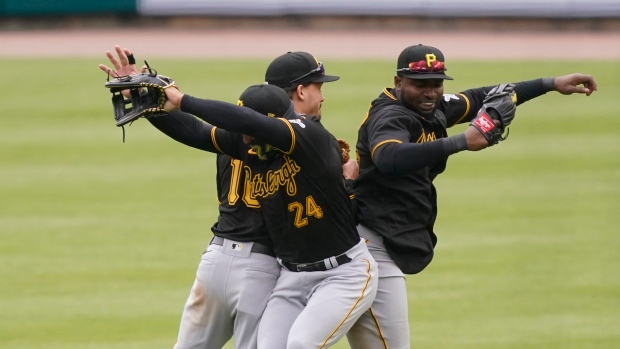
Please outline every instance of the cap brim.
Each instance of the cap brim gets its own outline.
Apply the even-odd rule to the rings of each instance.
[[[436,79],[453,80],[453,78],[448,76],[444,74],[434,74],[418,73],[416,74],[404,74],[400,76],[413,79],[423,80],[426,79]]]
[[[328,75],[324,75],[317,78],[311,80],[308,82],[331,82],[339,80],[341,78],[338,76]]]

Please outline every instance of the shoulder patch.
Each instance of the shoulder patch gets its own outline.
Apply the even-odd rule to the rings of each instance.
[[[459,97],[455,94],[445,94],[444,93],[443,98],[446,102],[449,102],[451,100],[459,100]]]
[[[294,123],[299,125],[300,127],[305,128],[306,126],[303,122],[302,120],[298,119],[291,119],[293,120],[289,120],[288,119],[289,123]]]

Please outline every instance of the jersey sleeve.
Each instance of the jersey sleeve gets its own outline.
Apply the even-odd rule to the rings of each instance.
[[[292,140],[290,148],[281,150],[292,157],[310,173],[319,174],[323,173],[328,168],[326,165],[331,162],[337,157],[339,162],[341,161],[340,148],[335,137],[325,129],[318,118],[314,116],[302,116],[301,118],[289,120],[279,119],[289,127],[292,135]]]
[[[420,137],[423,133],[422,125],[415,125],[416,122],[413,117],[394,108],[389,108],[372,119],[367,121],[366,131],[369,136],[368,141],[370,157],[374,162],[374,157],[378,149],[388,144],[398,144],[407,143]]]
[[[420,121],[412,116],[394,109],[387,109],[387,111],[379,114],[366,126],[369,137],[369,149],[371,159],[379,171],[387,175],[402,175],[419,170],[448,156],[458,151],[464,150],[463,142],[458,142],[458,148],[446,147],[447,138],[440,138],[429,140],[423,126]]]
[[[190,114],[179,111],[172,112],[158,115],[147,119],[153,126],[171,138],[185,145],[201,150],[228,155],[235,158],[239,158],[239,148],[240,136],[217,128],[204,122]]]
[[[276,147],[285,151],[291,148],[294,141],[290,125],[278,118],[268,117],[249,108],[224,102],[197,98],[188,95],[184,95],[181,104],[181,110],[194,115],[210,124],[235,133],[245,134],[266,142]]]
[[[495,85],[471,89],[455,94],[445,94],[439,105],[439,109],[445,114],[447,121],[447,127],[451,127],[455,125],[471,121],[480,109],[487,94]],[[539,96],[543,95],[553,89],[553,84],[549,82],[545,83],[544,79],[537,79],[533,80],[523,81],[514,83],[517,99],[516,106]]]
[[[442,111],[445,115],[447,124],[446,127],[448,128],[458,124],[469,122],[474,118],[482,106],[486,93],[494,87],[492,86],[466,90],[456,94],[445,94],[440,102],[438,109]]]

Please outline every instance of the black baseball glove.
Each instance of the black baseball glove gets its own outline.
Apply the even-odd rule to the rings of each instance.
[[[506,127],[510,125],[515,115],[517,98],[514,84],[500,84],[489,91],[483,102],[483,105],[492,118],[501,122],[500,126],[503,132]]]
[[[489,91],[483,102],[483,106],[478,112],[477,116],[472,120],[471,125],[480,131],[487,140],[490,146],[497,144],[507,138],[509,133],[507,128],[514,118],[516,110],[516,94],[514,90],[515,84],[500,84]],[[499,125],[495,124],[494,120],[499,120]]]
[[[166,101],[165,89],[171,87],[177,87],[171,78],[162,75],[158,75],[157,72],[149,67],[148,73],[144,73],[115,78],[105,83],[105,87],[109,89],[112,94],[112,101],[114,109],[114,115],[117,126],[122,126],[135,120],[141,117],[147,117],[162,113],[164,112],[163,108]],[[121,92],[125,90],[125,95]]]

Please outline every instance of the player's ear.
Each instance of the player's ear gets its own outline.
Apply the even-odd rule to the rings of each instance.
[[[402,79],[402,78],[396,75],[395,77],[394,75],[394,86],[396,87],[400,87]]]
[[[305,93],[303,84],[299,84],[293,91],[293,93],[297,100],[304,100],[305,98]]]

